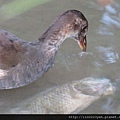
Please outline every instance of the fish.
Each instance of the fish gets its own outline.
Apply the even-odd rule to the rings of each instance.
[[[34,98],[31,101],[27,107],[26,106],[27,113],[34,114],[72,114],[77,113],[85,109],[86,108],[95,101],[102,97],[102,96],[114,94],[115,90],[116,90],[115,86],[111,83],[110,79],[104,78],[96,78],[89,77],[79,80],[77,80],[67,83],[50,88],[42,92]]]

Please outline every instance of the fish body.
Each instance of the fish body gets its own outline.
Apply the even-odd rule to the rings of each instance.
[[[33,100],[28,106],[27,111],[32,114],[47,114],[51,113],[58,114],[66,114],[75,113],[84,109],[87,107],[96,100],[105,95],[113,94],[115,90],[115,87],[111,84],[109,79],[103,78],[105,79],[98,79],[92,78],[88,77],[90,78],[85,78],[81,80],[74,81],[70,83],[68,83],[58,86],[52,88],[45,91],[46,92],[41,93],[35,98]]]

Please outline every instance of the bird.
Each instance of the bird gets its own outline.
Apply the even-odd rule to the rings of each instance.
[[[0,90],[6,89],[10,89],[22,87],[31,83],[42,76],[45,73],[52,67],[58,50],[65,39],[70,38],[74,39],[78,44],[82,50],[83,51],[85,52],[87,47],[87,43],[86,36],[88,29],[88,22],[83,13],[78,10],[68,10],[63,13],[57,16],[57,17],[52,23],[49,27],[36,41],[32,42],[26,41],[19,38],[13,34],[7,31],[0,29]]]

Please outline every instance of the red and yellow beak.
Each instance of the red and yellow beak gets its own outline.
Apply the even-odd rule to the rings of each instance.
[[[80,39],[78,42],[79,45],[83,52],[85,52],[87,48],[87,44],[86,35],[85,37]]]

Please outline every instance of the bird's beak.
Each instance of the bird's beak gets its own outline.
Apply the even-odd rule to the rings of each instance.
[[[87,42],[86,37],[87,36],[83,37],[78,41],[78,43],[83,52],[85,52],[87,47]]]

